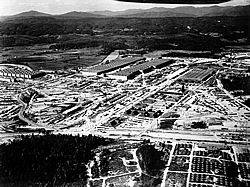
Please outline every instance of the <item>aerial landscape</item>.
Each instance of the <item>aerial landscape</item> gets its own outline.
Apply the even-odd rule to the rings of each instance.
[[[123,8],[101,8],[95,4],[91,4],[94,8],[81,10],[76,7],[71,11],[50,8],[47,12],[42,9],[31,9],[28,0],[24,3],[27,8],[21,9],[6,10],[11,5],[5,0],[6,8],[0,17],[0,187],[73,187],[77,186],[98,187],[250,187],[250,181],[250,4],[247,0],[229,2],[216,0],[192,1],[183,4],[181,0],[152,1],[124,0],[119,1],[105,0]]]

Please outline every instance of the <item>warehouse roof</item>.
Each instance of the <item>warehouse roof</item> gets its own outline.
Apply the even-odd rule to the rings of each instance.
[[[91,67],[84,70],[82,71],[86,72],[101,73],[99,74],[104,73],[110,71],[112,71],[119,68],[124,67],[131,64],[141,60],[144,60],[144,58],[137,57],[133,58],[134,57],[128,57],[130,58],[118,59],[114,60],[107,64],[102,64],[94,66]]]
[[[172,60],[166,59],[154,59],[156,60],[149,61],[138,65],[132,66],[129,68],[115,72],[111,75],[118,75],[129,76],[129,75],[137,73],[148,70],[152,68],[157,68],[161,66],[162,65],[167,65],[172,62]]]

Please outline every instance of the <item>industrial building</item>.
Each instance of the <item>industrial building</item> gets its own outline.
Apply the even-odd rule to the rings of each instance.
[[[9,78],[17,78],[28,79],[32,79],[38,77],[43,76],[46,74],[43,72],[38,72],[32,71],[25,69],[23,69],[15,67],[13,68],[5,67],[0,69],[0,77]]]
[[[127,66],[135,63],[141,61],[145,60],[145,58],[138,57],[132,58],[134,57],[128,57],[130,58],[118,59],[117,59],[113,61],[98,65],[90,67],[82,71],[82,74],[85,75],[90,75],[95,76],[108,73],[109,72],[116,70],[120,68],[123,68]]]
[[[214,69],[210,68],[211,69],[202,69],[196,68],[189,71],[179,78],[179,80],[186,82],[200,82],[205,80],[213,74],[214,74]]]
[[[121,70],[113,73],[114,74],[107,75],[111,78],[125,80],[132,79],[142,73],[146,73],[152,71],[153,67],[148,65],[147,63],[144,63],[142,64],[130,67],[126,69]]]
[[[171,63],[175,62],[174,60],[170,59],[154,59],[156,60],[149,61],[141,64],[135,65],[130,67],[113,73],[108,75],[111,78],[117,79],[126,80],[132,79],[139,75],[143,73],[147,73],[154,70],[155,69],[159,69],[171,64]]]

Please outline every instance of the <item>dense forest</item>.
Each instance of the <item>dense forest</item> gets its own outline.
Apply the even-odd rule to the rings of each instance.
[[[162,173],[160,172],[159,171],[164,168],[165,168],[165,164],[163,160],[161,159],[164,154],[164,152],[157,150],[154,145],[152,145],[144,143],[139,147],[137,151],[137,155],[139,159],[140,166],[144,172],[152,176],[161,176]]]
[[[238,93],[241,93],[237,95],[250,95],[250,77],[239,77],[233,76],[227,79],[222,78],[221,81],[223,85],[225,88],[226,89],[230,91],[241,90],[243,91]]]
[[[248,99],[243,103],[247,106],[250,107],[250,99]]]
[[[80,34],[103,34],[107,33],[129,35],[137,35],[154,34],[161,35],[182,33],[188,29],[203,33],[212,32],[220,33],[224,35],[232,34],[233,31],[248,31],[248,17],[204,17],[192,18],[188,17],[170,18],[172,17],[164,18],[81,18],[75,19],[71,18],[65,19],[58,19],[51,17],[32,17],[26,18],[12,19],[0,22],[0,35],[25,35],[32,36],[55,35],[60,35],[73,33]],[[246,32],[244,36],[248,36]]]
[[[90,151],[101,145],[108,145],[113,140],[98,137],[90,135],[86,136],[58,135],[50,135],[48,134],[43,136],[37,136],[33,135],[29,136],[21,136],[21,139],[16,139],[8,144],[0,144],[0,186],[11,186],[15,187],[32,186],[62,186],[75,181],[81,181],[81,184],[85,184],[88,176],[86,174],[86,165],[89,160],[93,159],[94,154]]]
[[[226,45],[238,44],[237,40],[241,38],[241,42],[249,43],[249,28],[247,23],[250,19],[247,17],[199,17],[197,18],[189,17],[148,18],[76,18],[72,18],[58,19],[54,17],[31,17],[27,18],[11,19],[0,22],[0,46],[7,47],[12,46],[31,45],[44,43],[51,44],[51,49],[66,49],[101,46],[104,48],[104,52],[108,52],[115,49],[134,48],[140,49],[145,48],[152,50],[163,49],[182,49],[193,50],[216,51]]]
[[[136,153],[139,159],[139,163],[143,173],[140,179],[141,182],[144,187],[150,187],[157,186],[162,182],[163,172],[166,166],[165,167],[166,162],[162,160],[163,155],[164,157],[164,152],[157,150],[154,145],[149,144],[149,141],[144,140],[143,144],[138,148],[137,153]]]

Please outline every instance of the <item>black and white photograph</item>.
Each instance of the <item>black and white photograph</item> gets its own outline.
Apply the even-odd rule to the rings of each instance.
[[[250,0],[18,0],[0,0],[0,187],[250,187]]]

